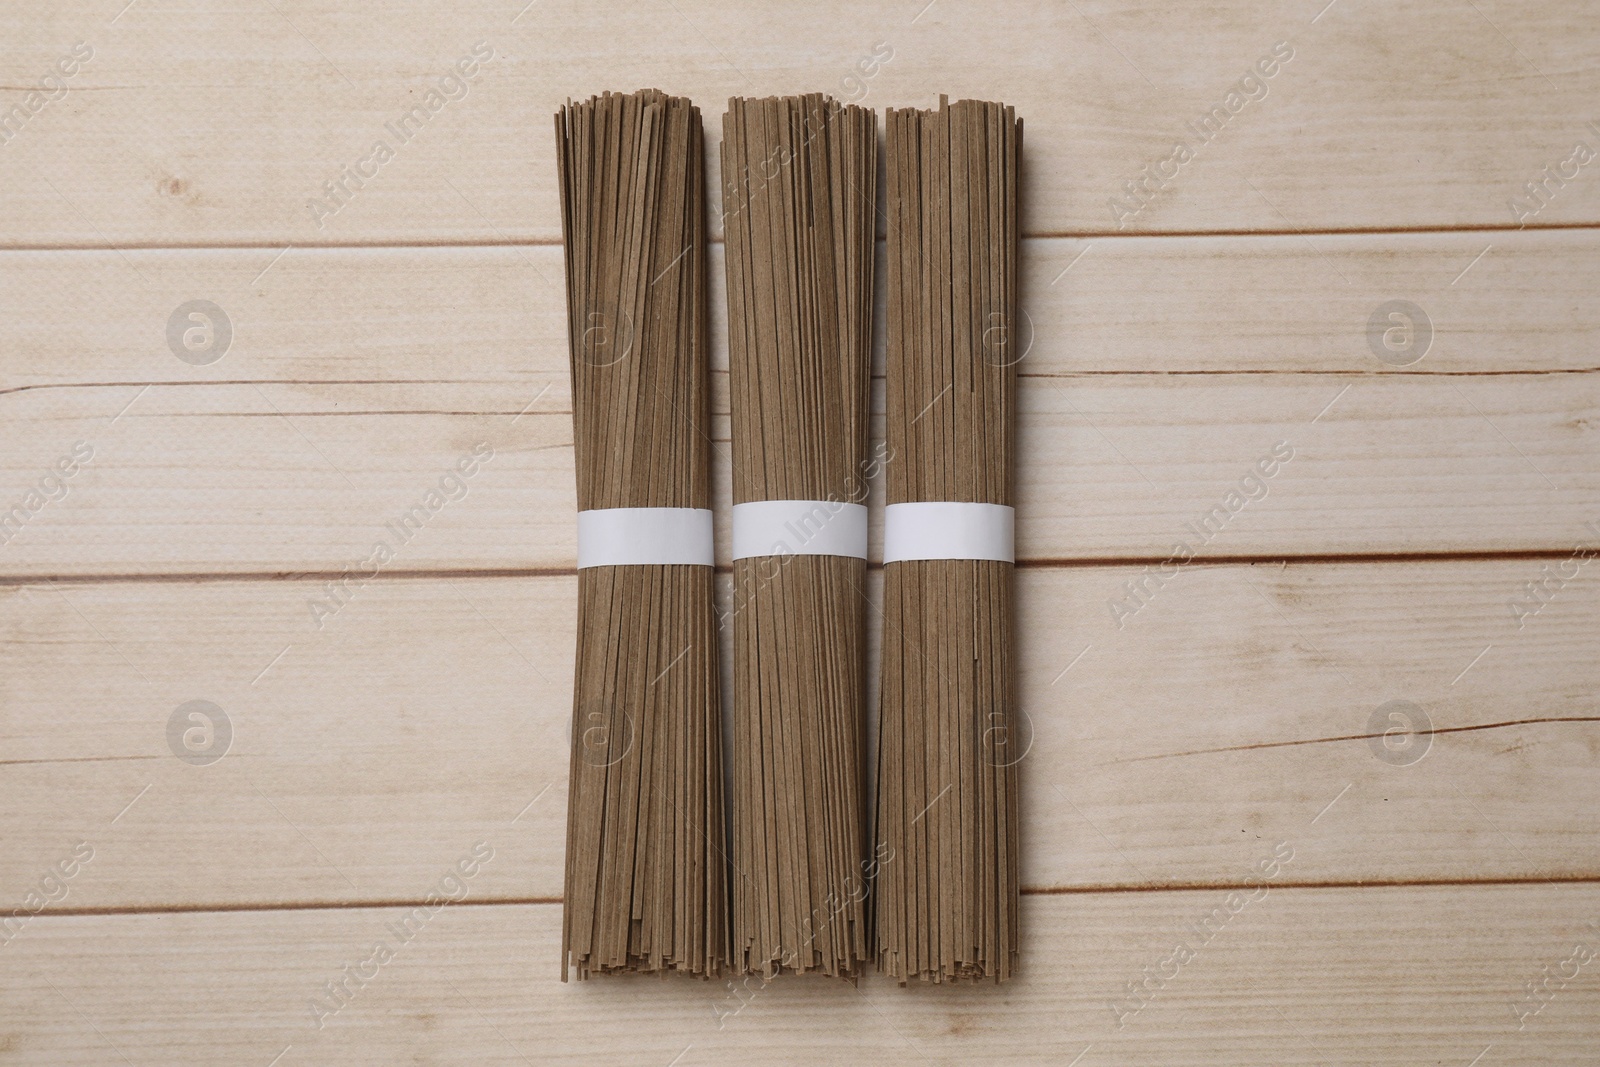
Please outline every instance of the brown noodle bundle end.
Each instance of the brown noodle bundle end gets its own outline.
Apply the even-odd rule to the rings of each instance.
[[[577,645],[564,896],[562,975],[646,971],[718,976],[728,958],[720,696],[712,567],[686,565],[585,567],[578,572]],[[633,507],[710,508],[709,371],[703,140],[699,111],[687,100],[648,90],[630,94],[606,94],[563,107],[555,118],[563,215],[578,506],[580,510]]]
[[[722,152],[730,356],[734,503],[787,499],[864,504],[872,318],[876,128],[872,111],[812,96],[730,100]],[[733,902],[733,970],[771,975],[783,968],[852,977],[870,957],[861,783],[864,716],[864,559],[802,554],[747,557],[734,563]]]
[[[875,889],[879,969],[899,980],[1009,979],[1018,956],[1018,844],[1017,763],[1026,752],[1027,738],[1019,733],[1012,661],[1012,563],[984,560],[915,560],[889,563],[885,569],[877,833],[895,857],[880,868]],[[1022,125],[1012,109],[992,102],[941,100],[938,110],[889,110],[886,123],[887,285],[887,503],[942,501],[1011,505],[1017,349],[1016,302],[1018,243],[1017,191]]]

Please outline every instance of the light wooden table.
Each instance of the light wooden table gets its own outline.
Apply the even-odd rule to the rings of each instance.
[[[1600,67],[1600,24],[1582,0],[1317,0],[821,3],[761,7],[678,0],[397,4],[34,0],[1,8],[0,505],[24,510],[0,535],[0,915],[19,909],[0,945],[0,1062],[70,1064],[630,1063],[1533,1064],[1600,1063],[1599,568],[1580,548],[1600,544],[1600,159]],[[695,97],[714,145],[727,96],[826,90],[879,108],[967,96],[1005,99],[1026,119],[1025,293],[1032,348],[1022,367],[1021,681],[1034,741],[1024,767],[1024,976],[1008,987],[898,989],[887,983],[556,982],[574,590],[571,429],[551,113],[564,97],[644,85]],[[475,445],[493,454],[370,581],[360,575],[377,539]],[[1185,567],[1163,565],[1208,512],[1215,531]],[[443,85],[436,107],[401,140],[388,128]],[[390,925],[442,893],[466,899],[420,912],[405,943]],[[1246,475],[1274,447],[1293,456],[1258,483]],[[493,856],[459,882],[445,878],[473,850]]]

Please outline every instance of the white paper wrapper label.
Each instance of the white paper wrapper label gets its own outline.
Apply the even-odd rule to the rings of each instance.
[[[633,565],[714,565],[713,514],[709,509],[675,508],[615,508],[578,511],[578,568]]]
[[[1014,509],[1004,505],[958,502],[913,502],[887,505],[885,513],[884,546],[884,564],[914,560],[986,560],[1014,562]]]
[[[865,559],[867,547],[867,509],[864,505],[824,500],[770,500],[733,505],[733,558],[796,555],[833,555]]]

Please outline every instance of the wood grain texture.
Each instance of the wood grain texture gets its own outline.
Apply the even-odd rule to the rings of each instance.
[[[1514,235],[1489,251],[1471,235],[1319,238],[1162,239],[1024,242],[1027,354],[1022,361],[1019,549],[1025,559],[1164,558],[1186,524],[1219,503],[1262,454],[1283,440],[1296,450],[1266,499],[1245,509],[1208,551],[1233,556],[1566,550],[1600,514],[1594,352],[1600,317],[1586,290],[1600,256],[1600,236],[1574,233]],[[0,330],[19,355],[6,366],[0,408],[18,430],[0,443],[0,473],[19,496],[80,440],[97,449],[89,466],[0,550],[0,574],[335,571],[368,558],[377,539],[475,445],[488,443],[496,457],[395,553],[397,570],[570,568],[574,563],[571,431],[561,290],[559,249],[403,249],[175,252],[0,253],[8,311]],[[1432,349],[1408,368],[1382,364],[1369,349],[1366,324],[1375,307],[1398,294],[1422,303],[1433,325]],[[191,298],[214,299],[234,322],[233,346],[217,363],[192,367],[167,350],[167,316]],[[716,411],[726,412],[726,326],[719,309],[712,327]],[[727,444],[713,448],[719,500],[728,501]],[[713,307],[723,307],[718,256]]]
[[[610,11],[566,0],[529,7],[492,0],[415,8],[380,20],[355,18],[332,0],[287,0],[214,18],[183,8],[80,1],[48,7],[12,6],[2,15],[11,108],[78,41],[94,49],[62,96],[20,123],[0,154],[10,204],[0,241],[14,245],[236,244],[557,241],[560,230],[547,118],[569,96],[653,86],[694,99],[713,115],[730,95],[824,91],[874,107],[930,105],[936,93],[1010,101],[1028,123],[1024,233],[1225,232],[1519,225],[1508,202],[1548,165],[1560,167],[1580,139],[1600,149],[1593,102],[1600,87],[1600,31],[1574,2],[1324,4],[1245,0],[1193,8],[1090,0],[1070,5],[924,3],[719,5],[708,0],[653,0]],[[1585,168],[1530,220],[1535,225],[1600,222],[1600,182]],[[494,56],[403,140],[387,131],[481,42]],[[1130,218],[1113,212],[1112,197],[1139,205],[1124,186],[1171,156],[1179,139],[1194,153]],[[341,171],[367,161],[381,138],[394,154],[357,187]],[[349,190],[336,214],[320,217],[306,206],[341,178]],[[1270,77],[1239,84],[1281,44],[1293,53]],[[1189,126],[1220,106],[1227,120],[1204,139]],[[708,153],[716,158],[717,122],[710,123]]]
[[[1183,542],[1208,555],[1236,557],[1569,551],[1595,516],[1600,483],[1600,376],[1532,375],[1456,382],[1437,376],[1397,377],[1358,384],[1292,374],[1255,378],[1102,377],[1021,382],[1018,553],[1022,561],[1162,559]],[[246,384],[148,390],[118,422],[107,416],[139,390],[126,388],[33,394],[16,401],[2,466],[17,504],[81,441],[95,457],[4,546],[4,571],[13,575],[339,572],[366,563],[380,540],[393,549],[392,571],[571,569],[575,556],[569,414],[481,409],[473,402],[460,415],[382,412],[384,388]],[[1261,491],[1203,542],[1193,533],[1275,447],[1293,454]],[[481,445],[492,452],[461,496],[397,535],[402,516],[422,505],[455,466]],[[714,417],[714,500],[727,501],[726,417]],[[717,529],[726,560],[727,524]]]
[[[1591,561],[1519,630],[1509,606],[1546,560],[1187,567],[1118,628],[1108,605],[1144,570],[1126,565],[1018,570],[1020,695],[1030,734],[1022,767],[1023,884],[1029,891],[1240,883],[1265,842],[1288,836],[1309,845],[1282,877],[1297,884],[1598,877],[1593,809],[1600,796],[1591,768],[1600,751],[1599,675],[1586,650],[1600,624],[1600,596]],[[473,886],[482,899],[516,900],[560,895],[575,585],[572,578],[460,578],[373,582],[316,629],[308,605],[322,584],[303,581],[86,583],[8,587],[0,664],[5,752],[0,886],[23,886],[80,839],[98,849],[94,868],[72,887],[72,905],[102,909],[415,900],[466,842],[491,838],[500,856]],[[193,698],[214,701],[233,722],[233,748],[220,762],[199,768],[173,758],[165,731],[175,708]],[[1377,758],[1373,711],[1393,699],[1419,705],[1435,730],[1420,761],[1402,766]]]
[[[0,419],[0,517],[84,441],[95,455],[0,546],[0,917],[40,892],[62,898],[0,941],[0,1061],[34,1064],[780,1062],[1143,1064],[1591,1064],[1599,1036],[1592,964],[1517,1029],[1529,988],[1600,937],[1596,828],[1598,565],[1571,555],[1599,523],[1600,162],[1571,167],[1577,142],[1600,152],[1600,26],[1578,1],[1125,3],[712,4],[702,0],[415,3],[373,18],[326,0],[235,6],[70,0],[0,9]],[[572,658],[573,468],[551,112],[570,95],[652,86],[692,96],[712,116],[730,95],[828,91],[878,109],[967,96],[1007,100],[1026,121],[1018,635],[1032,746],[1023,766],[1024,956],[1015,986],[933,990],[779,982],[757,993],[707,985],[555,982]],[[319,1032],[307,1004],[412,906],[459,887],[468,903],[447,907]],[[1109,1008],[1283,846],[1293,860],[1135,1016]],[[308,207],[481,41],[493,57],[344,202]],[[167,737],[174,709],[199,698],[225,709],[235,733],[227,756],[206,767],[176,760]],[[224,307],[235,334],[222,360],[194,367],[168,348],[169,316],[195,298]],[[1433,329],[1426,356],[1403,367],[1378,361],[1368,341],[1371,316],[1392,299],[1421,306]],[[1232,89],[1260,89],[1168,179],[1128,189]],[[495,449],[466,490],[403,534],[385,532],[479,442]],[[714,397],[727,410],[721,248],[712,244]],[[78,41],[93,50],[57,100],[27,94]],[[1432,724],[1422,759],[1395,730],[1389,701],[1410,701]],[[1243,478],[1280,441],[1295,449],[1260,496]],[[404,540],[392,565],[365,583],[358,574],[378,537]],[[1207,514],[1214,529],[1190,566],[1162,565]],[[479,841],[495,853],[463,886],[444,880]],[[1294,50],[1257,88],[1239,80],[1281,42]],[[65,884],[43,880],[81,842],[94,856]],[[729,501],[724,418],[714,493]]]
[[[1022,374],[1318,373],[1360,377],[1577,372],[1599,368],[1600,310],[1586,297],[1600,251],[1600,233],[1568,229],[1557,232],[1023,240]],[[459,407],[457,391],[476,385],[499,387],[498,408],[517,412],[548,384],[538,411],[570,408],[560,248],[275,249],[0,252],[0,336],[11,356],[0,370],[2,395],[19,390],[232,381],[387,385],[413,406]],[[1376,306],[1395,297],[1418,301],[1430,317],[1436,337],[1425,358],[1404,368],[1383,365],[1371,354],[1365,331]],[[230,353],[207,368],[174,359],[165,342],[168,317],[179,304],[198,297],[217,301],[234,323]],[[727,325],[722,249],[710,249],[713,367],[725,374]],[[112,416],[132,394],[106,398]],[[882,371],[881,326],[876,366]]]
[[[1007,987],[898,989],[873,976],[856,988],[826,979],[788,978],[731,991],[726,985],[644,978],[566,985],[554,981],[560,913],[554,905],[446,906],[403,945],[389,929],[405,915],[395,908],[36,918],[7,948],[0,997],[8,1010],[0,1041],[14,1063],[219,1063],[382,1064],[396,1063],[586,1064],[594,1061],[694,1065],[748,1060],[797,1065],[861,1061],[916,1067],[977,1062],[1100,1065],[1261,1065],[1468,1063],[1531,1065],[1592,1063],[1597,986],[1587,973],[1566,985],[1517,1031],[1525,984],[1569,958],[1575,944],[1596,948],[1600,889],[1588,886],[1379,889],[1271,889],[1227,918],[1208,918],[1215,932],[1205,941],[1193,928],[1229,903],[1220,892],[1119,893],[1024,899],[1024,975]],[[394,955],[317,1029],[310,1002],[383,940]],[[1107,1005],[1167,959],[1181,938],[1195,953],[1137,1014],[1119,1016]],[[1296,843],[1293,863],[1313,849]]]

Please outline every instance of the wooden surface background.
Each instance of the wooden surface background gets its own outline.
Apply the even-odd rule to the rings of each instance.
[[[1600,24],[1581,0],[1273,0],[729,4],[668,0],[602,6],[545,0],[355,6],[324,0],[28,2],[0,8],[0,413],[0,506],[24,505],[0,556],[0,1062],[38,1064],[761,1063],[1340,1064],[1593,1064],[1600,1060],[1599,708],[1600,545],[1600,158],[1600,79]],[[1010,987],[914,988],[787,979],[770,984],[556,980],[574,596],[572,439],[550,114],[566,96],[647,85],[694,97],[714,145],[727,96],[826,90],[882,109],[964,96],[1005,99],[1026,119],[1019,595],[1022,686],[1033,742],[1024,766],[1024,975]],[[168,320],[189,300],[212,300],[232,326],[227,350],[204,366],[177,358]],[[493,456],[403,545],[385,528],[481,443]],[[477,45],[492,55],[405,145],[384,132]],[[307,204],[382,137],[394,155],[318,225]],[[1368,322],[1393,299],[1419,307],[1429,327],[1385,351]],[[1185,567],[1162,564],[1242,482],[1249,493]],[[1124,189],[1181,139],[1193,153],[1143,205]],[[328,584],[362,570],[378,538],[399,545],[381,573],[329,601]],[[179,708],[199,699],[232,735],[224,746]],[[1230,118],[1205,144],[1187,126],[1218,105]],[[1243,481],[1275,446],[1293,452],[1269,480]],[[494,852],[472,878],[448,877],[476,846]],[[1240,83],[1258,61],[1288,49],[1271,77]]]

